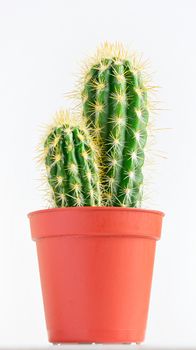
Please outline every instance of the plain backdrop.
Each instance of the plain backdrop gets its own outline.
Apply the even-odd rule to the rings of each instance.
[[[97,46],[105,41],[120,41],[132,47],[143,54],[151,63],[155,83],[161,86],[158,93],[158,100],[162,101],[161,108],[156,117],[158,127],[171,130],[157,130],[157,153],[166,154],[167,160],[157,157],[155,179],[156,187],[152,209],[161,209],[166,213],[161,240],[157,243],[157,248],[146,339],[146,346],[196,346],[196,231],[195,227],[196,169],[196,141],[195,137],[196,127],[196,49],[195,44],[196,22],[196,2],[192,0],[147,0],[96,1],[36,0],[0,0],[0,170],[0,336],[0,347],[26,345],[30,346],[39,345],[47,346],[47,341],[39,277],[35,243],[31,241],[27,212],[45,207],[43,196],[38,187],[40,174],[34,159],[36,155],[35,149],[40,137],[40,125],[50,122],[53,115],[60,108],[71,105],[65,98],[65,93],[73,89],[76,78],[75,73],[80,71],[81,62],[95,51]]]

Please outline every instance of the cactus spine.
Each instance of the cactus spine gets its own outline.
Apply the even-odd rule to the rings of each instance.
[[[104,197],[105,199],[104,205],[115,206],[137,207],[141,206],[143,178],[142,168],[144,161],[144,149],[147,138],[147,127],[149,115],[148,110],[148,99],[147,92],[142,75],[141,69],[135,65],[135,59],[127,57],[121,46],[114,46],[106,44],[98,53],[95,63],[91,65],[86,75],[82,92],[83,114],[88,125],[92,126],[101,153],[102,181],[105,193]]]
[[[47,178],[52,191],[53,201],[56,207],[75,206],[99,206],[101,203],[101,198],[99,184],[98,168],[95,149],[92,141],[89,136],[87,128],[83,126],[72,125],[67,113],[60,112],[56,119],[55,124],[50,130],[44,142],[44,160],[47,172]]]

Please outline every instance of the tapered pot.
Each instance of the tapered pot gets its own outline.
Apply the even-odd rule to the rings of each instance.
[[[144,341],[148,311],[154,260],[156,241],[160,238],[163,214],[162,212],[149,210],[111,207],[76,207],[74,208],[59,208],[37,211],[29,214],[32,237],[36,242],[45,314],[49,341],[54,343],[81,342],[121,343],[140,342]]]

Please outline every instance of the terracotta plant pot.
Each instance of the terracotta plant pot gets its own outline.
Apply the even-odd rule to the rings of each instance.
[[[140,342],[144,340],[149,303],[156,242],[160,237],[163,213],[158,211],[128,208],[106,207],[76,207],[72,208],[60,208],[36,211],[29,214],[32,238],[36,241],[47,329],[49,341],[54,343],[77,342],[121,343]]]

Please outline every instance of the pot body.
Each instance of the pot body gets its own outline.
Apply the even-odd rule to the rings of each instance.
[[[61,208],[38,211],[29,214],[32,234],[32,238],[36,241],[42,289],[47,329],[49,341],[55,343],[77,342],[120,343],[140,342],[144,340],[148,311],[154,259],[156,240],[160,238],[163,213],[149,210],[126,208],[92,207],[82,207],[80,208]]]

